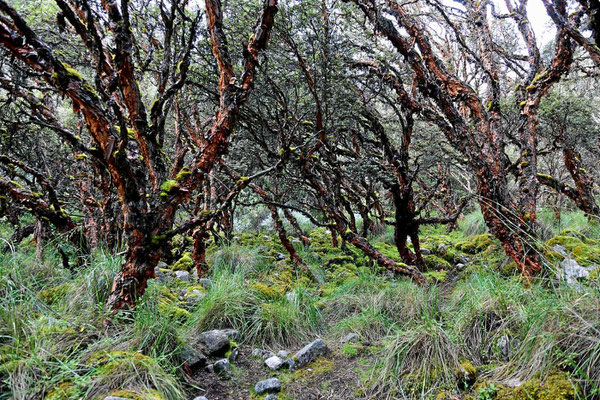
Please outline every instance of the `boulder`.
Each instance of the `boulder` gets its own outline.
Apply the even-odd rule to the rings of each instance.
[[[273,357],[270,357],[265,360],[265,364],[269,369],[273,370],[277,370],[282,366],[283,362],[283,361],[280,357],[276,356],[271,356]]]
[[[271,378],[259,382],[255,384],[254,390],[256,394],[260,395],[268,393],[276,393],[280,391],[282,385],[280,380],[276,378]]]
[[[155,267],[154,271],[155,275],[155,278],[159,281],[166,281],[167,279],[167,277],[165,273],[161,271],[162,270],[158,267]]]
[[[229,329],[224,329],[222,330],[213,330],[204,332],[199,335],[198,341],[205,346],[205,354],[213,356],[224,355],[230,348],[230,340],[239,341],[241,336],[237,330]]]
[[[329,350],[325,343],[322,339],[317,339],[310,343],[297,352],[293,357],[294,364],[291,369],[295,369],[303,367],[309,363],[315,360],[319,357],[328,354]]]
[[[429,255],[431,254],[431,250],[426,248],[422,248],[421,250],[421,254],[425,255]]]
[[[443,254],[447,252],[448,248],[447,244],[441,243],[437,246],[437,251],[438,253]]]
[[[561,268],[561,269],[558,273],[560,278],[561,276],[565,278],[568,284],[576,284],[579,278],[588,278],[590,271],[595,267],[584,267],[578,264],[577,260],[567,257],[559,263]]]

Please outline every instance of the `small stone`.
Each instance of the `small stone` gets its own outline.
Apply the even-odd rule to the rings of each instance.
[[[294,364],[292,369],[301,368],[319,357],[327,354],[329,350],[325,343],[322,339],[316,339],[316,340],[307,345],[300,350],[293,356]]]
[[[457,266],[456,267],[459,271],[464,269],[465,268],[465,264],[459,263],[455,265]]]
[[[468,257],[462,254],[456,254],[453,258],[455,265],[460,263],[463,264],[468,264],[470,260],[469,259]]]
[[[209,400],[204,396],[197,396],[199,397],[196,397],[192,400]]]
[[[359,341],[360,340],[360,336],[356,333],[353,332],[348,334],[343,338],[341,339],[342,343],[354,343]]]
[[[552,250],[560,254],[561,256],[566,257],[567,255],[566,248],[563,246],[558,244],[554,246],[553,245]]]
[[[421,250],[421,254],[425,255],[429,255],[431,254],[431,250],[426,248],[422,248]]]
[[[228,359],[222,359],[217,361],[216,361],[213,366],[214,372],[217,374],[222,375],[226,375],[229,373],[230,369],[230,364]]]
[[[280,380],[276,378],[271,378],[259,382],[255,384],[254,390],[256,394],[261,395],[267,393],[276,393],[280,391],[282,385]]]
[[[239,341],[240,335],[237,330],[229,329],[224,329],[222,330],[213,330],[204,332],[200,334],[198,339],[205,347],[207,355],[224,355],[230,348],[230,341],[232,340]]]
[[[251,353],[253,357],[262,358],[263,360],[267,360],[266,359],[274,356],[276,355],[272,352],[267,350],[265,350],[258,348],[254,348]]]
[[[208,278],[200,278],[198,281],[199,284],[207,290],[211,290],[213,286],[213,282]]]
[[[229,362],[234,363],[235,363],[239,356],[239,349],[237,348],[233,348],[235,349],[232,349],[228,357]]]
[[[205,367],[205,371],[209,373],[213,373],[214,371],[214,364],[209,364]]]
[[[189,272],[185,271],[175,271],[175,275],[176,279],[183,281],[189,282],[191,281],[190,274]]]
[[[279,260],[283,260],[287,257],[282,253],[277,253],[276,255],[276,259]]]
[[[265,400],[277,400],[278,398],[279,397],[275,394],[268,394],[265,398]]]
[[[284,369],[293,370],[295,364],[292,358],[290,358],[283,361],[283,362],[280,368],[280,369]]]
[[[291,303],[295,303],[297,299],[297,293],[293,291],[290,291],[286,292],[286,299]]]
[[[280,350],[277,354],[278,357],[282,359],[282,360],[287,358],[289,356],[289,352],[285,350]]]
[[[594,268],[589,268],[579,265],[577,261],[571,258],[566,257],[560,264],[562,270],[557,273],[560,274],[565,278],[568,284],[576,284],[579,278],[585,278],[589,276],[589,270]]]
[[[510,358],[511,352],[511,347],[510,338],[509,336],[505,334],[505,335],[501,336],[497,343],[497,346],[501,356],[504,360],[508,360]]]
[[[265,365],[272,370],[277,370],[282,366],[283,362],[283,361],[280,357],[276,356],[268,357],[265,361]]]
[[[167,279],[167,277],[164,272],[163,273],[159,267],[157,267],[154,269],[155,277],[156,279],[160,281],[166,281]]]
[[[446,244],[442,243],[440,243],[437,248],[437,252],[440,253],[446,253],[448,248]]]

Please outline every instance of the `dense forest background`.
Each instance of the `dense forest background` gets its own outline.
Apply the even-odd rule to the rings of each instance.
[[[320,0],[287,1],[267,0],[0,0],[0,398],[96,399],[273,398],[304,399],[388,398],[451,399],[600,399],[600,106],[600,5],[597,0],[562,1]]]

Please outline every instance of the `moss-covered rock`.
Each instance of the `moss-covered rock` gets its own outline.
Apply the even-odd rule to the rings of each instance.
[[[175,262],[170,268],[174,271],[188,271],[188,272],[192,270],[194,266],[194,264],[191,253],[189,252],[185,252],[180,259]]]
[[[67,292],[70,288],[70,283],[64,283],[41,291],[39,293],[41,300],[50,305],[62,300],[65,296]]]
[[[493,242],[490,234],[482,234],[480,235],[475,235],[470,237],[466,240],[457,244],[457,246],[460,250],[470,254],[475,254],[481,252],[489,247]]]

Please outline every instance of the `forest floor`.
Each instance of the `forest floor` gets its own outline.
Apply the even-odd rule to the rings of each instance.
[[[256,382],[277,377],[282,386],[277,399],[472,399],[559,400],[600,398],[600,227],[574,212],[564,217],[559,228],[555,221],[547,222],[538,247],[547,264],[543,274],[526,286],[513,263],[505,257],[500,245],[486,233],[479,216],[467,216],[458,229],[448,234],[446,227],[428,227],[420,232],[426,256],[428,286],[421,286],[375,266],[355,248],[335,248],[326,229],[311,229],[309,248],[294,242],[308,267],[306,272],[292,265],[272,232],[237,232],[228,244],[212,245],[209,251],[210,281],[196,282],[189,253],[169,264],[160,263],[160,279],[153,279],[135,311],[113,315],[105,307],[112,277],[122,260],[99,248],[74,271],[64,270],[52,245],[48,245],[42,260],[36,259],[35,244],[28,240],[0,255],[0,399],[102,399],[111,396],[133,399],[193,399],[203,395],[209,400],[266,398],[254,392]],[[259,353],[287,351],[292,359],[297,351],[321,337],[329,351],[317,354],[309,364],[293,369],[270,370]],[[228,328],[236,329],[241,336],[228,342],[224,352],[194,364],[190,359],[202,358],[202,332]],[[370,240],[382,253],[399,260],[389,230]],[[232,360],[224,374],[214,373],[215,361],[226,358]],[[0,224],[1,237],[10,238],[10,227]],[[578,275],[565,280],[564,267]],[[178,237],[175,244],[187,244],[188,238]]]

